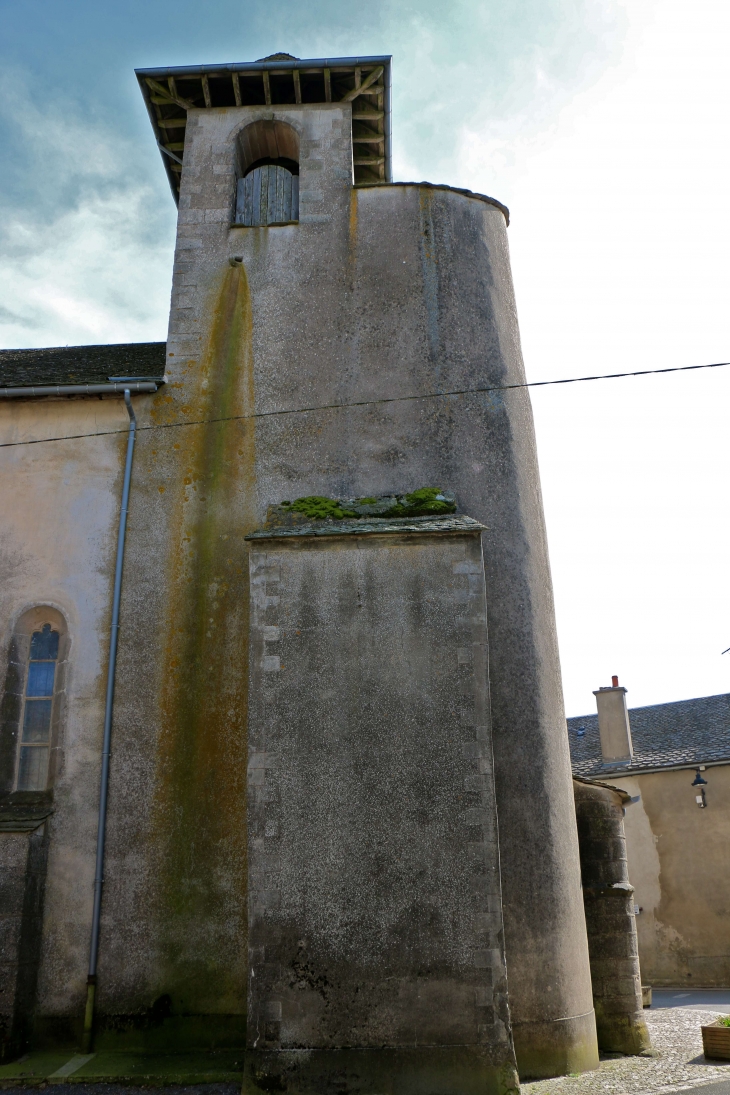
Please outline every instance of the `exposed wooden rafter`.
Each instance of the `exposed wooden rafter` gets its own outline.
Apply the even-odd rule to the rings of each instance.
[[[183,162],[172,150],[172,148],[158,141],[158,146],[163,153],[182,167]],[[175,145],[171,147],[184,147],[184,145],[180,146]]]
[[[384,70],[383,65],[373,70],[363,82],[359,84],[358,75],[359,70],[356,69],[355,74],[356,86],[349,92],[344,95],[340,101],[344,102],[348,102],[353,100],[373,85],[382,75]]]
[[[354,185],[388,181],[390,154],[390,57],[328,59],[307,61],[278,54],[259,62],[205,67],[142,70],[137,73],[174,194],[177,198],[185,146],[183,136],[189,110],[255,106],[306,106],[318,103],[352,103]]]
[[[162,97],[163,101],[173,103],[186,110],[194,108],[194,104],[188,100],[172,94],[165,88],[155,80],[148,78],[146,82],[151,89],[157,92],[158,95]]]

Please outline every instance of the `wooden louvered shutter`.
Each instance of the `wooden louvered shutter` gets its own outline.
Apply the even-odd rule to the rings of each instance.
[[[298,220],[298,189],[299,179],[284,167],[270,164],[255,169],[238,182],[236,213],[236,223],[246,226],[261,226],[290,223]]]

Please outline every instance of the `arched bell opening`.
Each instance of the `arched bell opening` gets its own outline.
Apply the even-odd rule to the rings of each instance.
[[[244,226],[271,226],[298,222],[299,204],[299,136],[293,127],[284,122],[263,120],[252,123],[240,132],[237,142],[237,177],[235,223]]]

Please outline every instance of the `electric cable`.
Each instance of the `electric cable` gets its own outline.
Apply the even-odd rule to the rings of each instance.
[[[307,407],[275,410],[200,420],[186,420],[169,423],[155,423],[138,426],[138,432],[145,430],[155,430],[217,424],[233,421],[252,420],[269,417],[311,413],[328,410],[338,410],[402,402],[436,399],[544,386],[550,386],[600,380],[652,375],[716,368],[728,366],[730,362],[718,362],[707,364],[575,377],[554,380],[525,382],[505,385],[480,387],[384,398],[380,399],[318,405]],[[125,433],[127,429],[119,429],[31,440],[0,443],[0,448],[21,446]]]

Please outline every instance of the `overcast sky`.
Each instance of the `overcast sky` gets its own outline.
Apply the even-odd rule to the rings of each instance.
[[[729,360],[730,146],[728,135],[730,4],[715,0],[483,0],[371,0],[366,8],[333,0],[145,0],[0,0],[0,346],[15,347],[165,339],[176,213],[132,70],[136,67],[251,60],[279,50],[302,56],[390,53],[394,54],[394,177],[465,186],[497,197],[511,208],[510,241],[528,378],[534,380]],[[594,711],[592,691],[618,673],[633,706],[730,691],[730,594],[727,582],[729,369],[533,389],[556,600],[567,711],[570,716]]]

